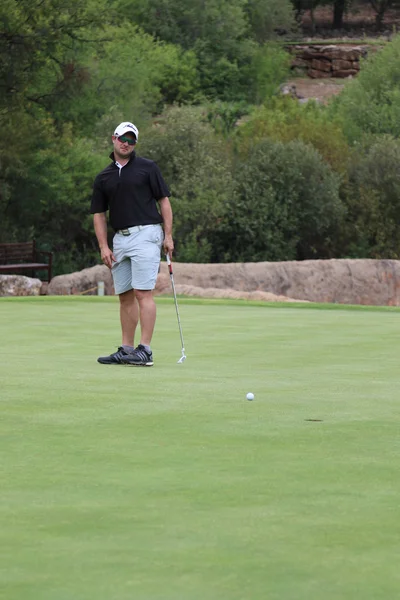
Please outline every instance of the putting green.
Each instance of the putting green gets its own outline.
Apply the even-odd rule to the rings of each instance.
[[[98,365],[95,357],[114,351],[119,343],[118,303],[115,298],[76,298],[0,299],[1,359],[0,363],[1,401],[0,587],[6,600],[371,600],[397,598],[400,585],[398,564],[400,531],[399,359],[400,355],[399,310],[303,305],[262,305],[258,303],[178,300],[188,360],[180,366],[181,346],[173,299],[158,298],[158,320],[153,345],[155,365],[152,369]],[[246,401],[246,392],[254,392],[255,401]]]

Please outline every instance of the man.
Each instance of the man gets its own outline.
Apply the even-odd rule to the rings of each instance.
[[[169,199],[170,193],[157,165],[153,161],[137,156],[134,149],[139,137],[139,131],[133,123],[123,121],[115,130],[112,139],[114,150],[110,156],[112,163],[96,176],[94,183],[91,210],[94,215],[94,227],[100,250],[102,262],[111,269],[115,291],[119,296],[122,337],[122,344],[115,353],[97,359],[102,364],[122,364],[136,366],[153,366],[151,344],[156,318],[156,308],[152,291],[155,286],[160,262],[162,245],[171,256],[174,248],[172,236],[172,211]],[[108,245],[106,211],[109,211],[109,222],[115,232],[112,250]],[[134,344],[135,333],[139,320],[141,331],[140,342],[136,348]]]

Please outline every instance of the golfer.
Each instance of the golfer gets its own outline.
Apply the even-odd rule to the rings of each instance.
[[[108,356],[97,358],[100,364],[126,364],[134,366],[153,366],[151,343],[156,319],[156,308],[152,291],[156,284],[162,248],[171,255],[173,251],[172,226],[173,216],[169,199],[170,193],[157,165],[152,161],[135,155],[135,146],[139,137],[139,131],[133,123],[123,122],[115,129],[112,141],[114,149],[110,157],[112,161],[94,180],[91,211],[94,216],[94,227],[103,263],[111,269],[115,291],[119,295],[122,343],[116,352]],[[111,250],[107,238],[107,211],[110,224],[115,233]],[[140,343],[135,348],[134,341],[136,329],[139,322],[141,331]]]

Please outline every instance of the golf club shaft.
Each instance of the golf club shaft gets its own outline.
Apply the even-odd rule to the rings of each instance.
[[[182,355],[185,352],[184,343],[181,324],[180,319],[178,307],[175,287],[173,273],[172,268],[172,264],[170,258],[169,253],[166,253],[166,258],[170,276],[172,287],[174,299],[175,306],[177,317],[180,335],[182,347]]]

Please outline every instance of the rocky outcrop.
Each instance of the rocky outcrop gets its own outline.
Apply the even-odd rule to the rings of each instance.
[[[360,69],[360,63],[361,59],[366,57],[370,51],[376,49],[366,46],[312,45],[297,45],[287,47],[287,49],[293,56],[291,65],[293,70],[297,72],[308,76],[312,78],[344,78],[357,75]]]
[[[242,299],[248,300],[268,302],[308,302],[305,300],[299,300],[294,298],[290,298],[286,296],[278,295],[270,292],[256,291],[252,291],[248,292],[231,289],[205,288],[182,284],[177,284],[175,287],[178,295],[206,298]],[[171,288],[162,292],[164,294],[171,294]]]
[[[174,273],[175,290],[178,295],[207,298],[221,298],[236,299],[257,300],[269,302],[279,301],[280,302],[293,302],[298,300],[289,297],[259,290],[248,291],[229,288],[207,287],[201,287],[197,285],[178,283]],[[158,276],[155,291],[155,295],[169,295],[173,292],[169,272],[162,263],[160,272]],[[178,281],[185,280],[185,274],[181,272],[178,276]],[[177,265],[178,269],[183,263]]]
[[[327,303],[400,306],[400,261],[395,260],[349,259],[331,260],[212,264],[174,263],[173,267],[175,288],[178,294],[216,298],[242,298],[269,301],[290,301],[294,300]],[[110,295],[114,293],[110,270],[102,264],[76,273],[54,277],[48,287],[47,294],[97,294],[98,282],[104,282],[105,294]],[[0,295],[37,295],[45,290],[40,281],[20,276],[0,276]],[[155,291],[156,295],[171,294],[171,283],[167,265],[162,261]]]
[[[178,285],[192,286],[202,288],[216,288],[220,290],[233,290],[245,292],[266,292],[289,298],[314,302],[371,305],[400,306],[400,261],[393,260],[351,259],[330,260],[216,264],[198,264],[174,263],[174,280],[178,291]],[[168,273],[166,264],[162,263],[160,276],[166,277]]]
[[[39,296],[42,292],[42,283],[40,279],[25,277],[27,276],[15,275],[0,275],[0,296]]]
[[[56,276],[49,282],[47,293],[50,295],[98,295],[98,282],[104,282],[104,293],[111,296],[114,292],[113,284],[110,270],[105,265],[96,265],[96,266],[84,269],[81,271],[65,275]]]

